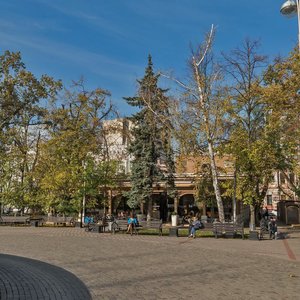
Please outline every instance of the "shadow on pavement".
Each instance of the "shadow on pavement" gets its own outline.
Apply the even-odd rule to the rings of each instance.
[[[92,299],[91,295],[84,283],[73,274],[61,268],[40,261],[27,258],[3,254],[0,254],[0,299],[4,300],[9,299],[29,300],[36,299],[50,299],[73,300],[87,300]]]

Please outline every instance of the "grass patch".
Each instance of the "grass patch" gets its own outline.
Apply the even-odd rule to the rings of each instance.
[[[202,238],[213,237],[214,237],[214,235],[212,231],[208,231],[202,230],[201,229],[196,231],[196,237]],[[178,236],[181,237],[188,237],[188,229],[180,229],[178,232]]]

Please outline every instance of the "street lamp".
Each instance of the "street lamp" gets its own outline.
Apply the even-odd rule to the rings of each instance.
[[[300,0],[286,0],[288,1],[284,2],[282,6],[281,5],[280,13],[285,16],[288,17],[292,17],[296,15],[297,15],[298,19],[298,42],[299,54],[300,52]]]
[[[84,161],[82,161],[83,171],[83,189],[82,204],[80,215],[80,227],[84,227],[83,226],[85,219],[86,201],[86,162]]]

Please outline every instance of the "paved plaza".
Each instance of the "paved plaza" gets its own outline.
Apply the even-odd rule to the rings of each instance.
[[[139,235],[133,236],[122,234],[97,233],[87,232],[80,228],[6,227],[1,226],[0,231],[0,277],[1,299],[136,299],[290,299],[300,299],[300,233],[289,233],[289,238],[285,240],[272,240],[256,241],[236,239],[197,238],[195,239]],[[46,294],[41,298],[35,297],[41,290]],[[7,286],[10,286],[12,292],[8,295]],[[12,297],[19,293],[22,297]]]

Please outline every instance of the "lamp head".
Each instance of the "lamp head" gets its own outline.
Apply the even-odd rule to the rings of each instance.
[[[284,2],[282,6],[281,5],[280,13],[285,16],[288,17],[292,17],[297,14],[297,2],[296,4],[295,0],[287,0],[288,1]],[[296,0],[297,1],[299,0]]]

